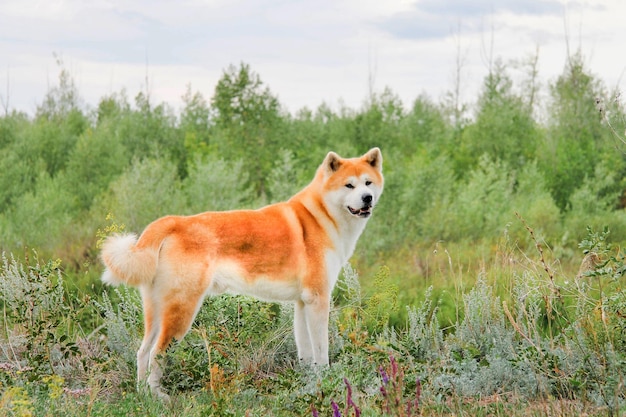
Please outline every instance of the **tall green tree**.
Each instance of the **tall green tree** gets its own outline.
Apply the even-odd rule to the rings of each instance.
[[[283,120],[281,116],[281,108],[277,97],[264,85],[259,76],[251,70],[249,65],[241,63],[238,67],[231,65],[224,72],[217,84],[211,103],[211,107],[214,113],[213,119],[218,130],[219,152],[228,159],[242,159],[248,172],[251,183],[258,195],[264,195],[267,191],[267,178],[273,166],[277,153],[281,146],[289,147],[289,143],[281,142],[281,133]]]
[[[476,121],[468,126],[461,134],[460,143],[454,154],[457,165],[457,173],[461,174],[475,167],[481,156],[486,154],[493,160],[500,160],[505,162],[513,169],[518,169],[527,162],[534,159],[539,137],[540,131],[532,116],[532,108],[524,103],[521,97],[517,96],[513,90],[513,82],[506,72],[505,66],[498,60],[492,70],[485,78],[480,96],[477,104]]]
[[[451,150],[452,128],[446,120],[440,107],[424,94],[421,94],[414,102],[411,110],[401,121],[401,133],[396,146],[393,147],[399,151],[399,155],[409,159],[419,150],[424,149],[432,158],[436,158],[441,155]]]
[[[59,76],[58,85],[51,87],[48,91],[42,103],[37,107],[34,125],[35,129],[28,141],[28,147],[41,156],[45,163],[48,174],[54,176],[65,167],[67,154],[71,151],[79,137],[89,126],[89,121],[82,109],[82,102],[70,72],[65,68],[61,59],[57,56],[57,64],[61,68]]]
[[[188,164],[193,162],[196,157],[208,155],[211,149],[210,146],[211,133],[210,108],[207,102],[202,95],[198,92],[193,93],[189,84],[186,91],[182,98],[185,105],[181,113],[179,127],[182,136]]]
[[[61,174],[65,185],[75,195],[77,206],[81,209],[89,209],[95,197],[104,192],[112,181],[123,172],[130,162],[130,155],[122,143],[122,138],[116,134],[116,126],[113,121],[101,123],[96,130],[89,129],[79,137],[76,145],[68,155],[67,169]]]
[[[546,174],[548,184],[558,206],[563,210],[569,207],[571,196],[577,188],[581,186],[585,178],[593,176],[597,164],[603,160],[610,160],[613,166],[623,166],[623,160],[614,149],[610,131],[602,123],[602,118],[596,107],[596,99],[606,97],[602,84],[589,73],[580,52],[568,58],[563,72],[550,87],[551,101],[549,107],[548,134],[541,155],[542,168]]]
[[[400,141],[399,127],[400,123],[404,116],[404,111],[402,102],[398,96],[389,88],[385,88],[381,94],[372,94],[366,103],[363,110],[356,115],[354,122],[355,133],[354,134],[354,142],[358,152],[364,151],[373,147],[381,147],[385,145],[394,146]]]

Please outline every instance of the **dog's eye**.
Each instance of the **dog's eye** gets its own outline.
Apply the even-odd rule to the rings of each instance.
[[[346,184],[345,187],[349,189],[353,189],[355,188],[354,185],[353,185],[350,183]]]
[[[371,185],[373,183],[370,181],[366,181],[365,184],[367,186]]]

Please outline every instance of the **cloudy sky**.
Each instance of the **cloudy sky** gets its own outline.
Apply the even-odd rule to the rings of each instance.
[[[182,97],[188,85],[209,99],[223,70],[230,64],[249,63],[289,112],[294,112],[305,106],[315,110],[323,101],[334,107],[342,105],[359,108],[371,89],[379,92],[387,86],[408,105],[422,92],[437,100],[453,87],[457,62],[461,63],[461,91],[464,102],[472,102],[489,65],[490,58],[500,58],[506,63],[527,59],[538,51],[540,75],[545,84],[562,72],[569,46],[571,53],[580,48],[590,71],[611,88],[626,88],[626,2],[620,0],[197,0],[0,0],[0,111],[9,108],[33,113],[49,88],[57,83],[59,68],[53,55],[59,56],[72,75],[84,102],[93,108],[102,97],[125,89],[130,99],[146,88],[146,79],[155,102],[166,102],[179,111]],[[512,66],[512,77],[523,74]]]

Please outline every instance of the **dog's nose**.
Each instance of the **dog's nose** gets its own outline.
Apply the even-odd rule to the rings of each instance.
[[[366,194],[362,195],[362,201],[367,204],[371,204],[372,200],[372,195],[370,194]]]

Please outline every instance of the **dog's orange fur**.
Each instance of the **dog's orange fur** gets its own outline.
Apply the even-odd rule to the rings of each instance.
[[[145,324],[145,336],[138,354],[138,378],[140,382],[147,378],[150,388],[157,394],[164,395],[160,389],[161,368],[156,356],[165,350],[173,338],[180,339],[186,334],[206,294],[218,294],[226,291],[254,295],[262,299],[295,302],[295,334],[300,358],[320,364],[328,364],[328,318],[331,293],[341,267],[351,255],[373,207],[383,189],[381,152],[376,147],[360,158],[344,159],[333,153],[329,153],[310,184],[289,200],[256,210],[241,210],[222,212],[208,212],[192,216],[166,216],[150,224],[138,239],[133,235],[112,236],[105,241],[101,257],[106,269],[102,280],[112,284],[123,283],[139,287],[142,296]]]

